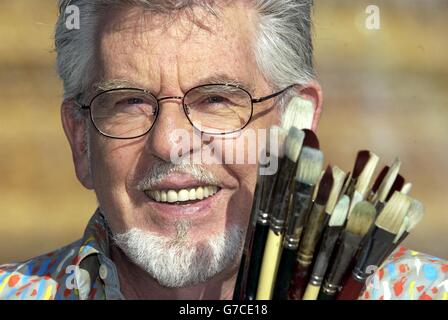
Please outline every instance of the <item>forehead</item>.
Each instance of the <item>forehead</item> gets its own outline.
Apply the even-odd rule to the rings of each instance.
[[[117,79],[123,79],[131,81],[140,86],[156,91],[162,90],[164,86],[179,86],[183,89],[200,84],[201,79],[212,78],[217,74],[246,83],[252,86],[258,74],[252,48],[252,43],[255,36],[255,16],[252,10],[242,5],[232,5],[221,9],[216,17],[197,8],[192,12],[179,13],[175,16],[157,15],[140,8],[130,8],[123,10],[111,12],[104,17],[103,26],[99,34],[99,58],[101,74],[104,80]]]

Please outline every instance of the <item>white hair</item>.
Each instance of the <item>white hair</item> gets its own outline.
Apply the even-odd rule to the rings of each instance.
[[[206,281],[235,264],[241,254],[244,231],[237,225],[230,226],[223,232],[213,236],[203,242],[195,243],[189,239],[188,232],[190,225],[187,221],[177,221],[176,226],[176,235],[169,237],[135,228],[123,233],[116,234],[112,237],[116,245],[125,253],[128,258],[154,278],[162,287],[177,288],[195,285]]]
[[[215,0],[59,0],[60,14],[56,25],[55,38],[55,44],[57,55],[57,68],[59,75],[63,82],[65,99],[79,97],[90,90],[95,80],[95,51],[96,31],[99,18],[106,10],[112,6],[128,5],[141,6],[147,10],[157,13],[167,13],[190,9],[196,6],[201,7],[210,12],[214,13]],[[293,84],[303,84],[314,78],[314,73],[312,57],[311,20],[311,11],[313,4],[313,0],[247,0],[252,2],[259,15],[258,35],[253,48],[257,63],[261,71],[274,88],[284,88]],[[76,5],[80,12],[80,30],[66,28],[67,15],[65,10],[68,5]]]

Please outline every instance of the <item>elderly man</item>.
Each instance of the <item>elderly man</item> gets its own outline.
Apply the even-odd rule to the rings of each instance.
[[[62,123],[71,147],[77,177],[84,187],[95,191],[99,206],[89,223],[82,239],[56,251],[20,264],[0,266],[0,298],[9,299],[230,299],[233,292],[257,175],[256,164],[224,162],[209,164],[184,161],[200,154],[212,144],[216,154],[239,152],[232,143],[235,133],[266,129],[279,122],[282,108],[294,95],[310,101],[314,107],[313,130],[318,125],[322,102],[321,88],[314,79],[310,25],[311,0],[204,1],[186,0],[74,0],[62,2],[55,36],[58,70],[64,86],[64,100],[61,107]],[[74,4],[80,11],[80,29],[67,29],[65,8]],[[191,138],[204,135],[209,138],[184,149],[180,132],[187,132]],[[182,162],[173,162],[173,155],[182,158]],[[247,155],[254,150],[247,148],[242,152]]]

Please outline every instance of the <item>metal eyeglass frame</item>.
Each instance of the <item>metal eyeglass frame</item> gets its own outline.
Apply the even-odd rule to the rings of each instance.
[[[184,112],[186,117],[194,129],[199,131],[207,135],[222,136],[222,135],[231,134],[243,130],[251,121],[253,114],[253,104],[260,103],[278,96],[294,86],[293,84],[279,91],[269,95],[257,98],[252,98],[252,95],[245,89],[237,85],[231,84],[224,84],[220,83],[212,84],[213,83],[196,86],[191,88],[182,96],[169,96],[158,98],[153,94],[147,90],[139,88],[123,87],[125,88],[115,88],[103,91],[92,97],[88,105],[77,103],[82,110],[89,110],[90,119],[97,131],[101,134],[109,138],[125,140],[140,138],[148,133],[153,127],[157,120],[160,108],[160,102],[166,100],[181,100]],[[251,112],[249,118],[244,126],[236,130],[228,132],[218,133],[210,133],[201,130],[196,127],[195,126],[188,115],[188,107],[184,102],[184,98],[193,90],[203,87],[207,87],[208,86],[227,86],[237,88],[246,93],[250,99],[251,103]],[[122,90],[132,90],[151,95],[157,103],[156,107],[155,118],[149,129],[144,133],[134,137],[118,137],[107,134],[101,131],[97,126],[93,118],[91,106],[94,100],[98,97],[108,92],[116,91],[120,91]]]

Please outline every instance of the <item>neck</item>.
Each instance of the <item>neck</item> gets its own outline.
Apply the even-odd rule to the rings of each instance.
[[[231,271],[223,272],[203,283],[188,287],[176,288],[168,288],[162,286],[146,272],[130,261],[124,253],[120,249],[115,246],[111,246],[111,257],[116,266],[120,283],[121,291],[126,299],[134,300],[136,299],[155,300],[228,300],[232,299],[236,277],[237,267],[234,266]]]

